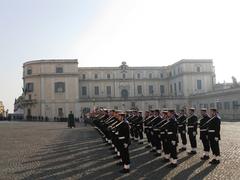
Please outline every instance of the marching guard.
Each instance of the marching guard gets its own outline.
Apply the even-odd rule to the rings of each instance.
[[[178,133],[179,133],[181,138],[182,146],[179,150],[181,151],[185,151],[186,149],[187,142],[186,131],[186,120],[187,118],[185,114],[185,110],[183,108],[180,112],[180,114],[178,118],[177,119],[178,129]]]
[[[173,109],[169,109],[168,112],[168,124],[166,125],[166,129],[168,142],[170,153],[170,160],[171,164],[170,164],[172,167],[176,167],[177,165],[177,147],[178,141],[177,128],[177,123],[174,113],[175,115],[175,111]]]
[[[208,134],[210,146],[211,150],[212,150],[213,158],[210,162],[212,164],[219,164],[220,162],[220,148],[219,146],[220,134],[221,118],[219,116],[216,108],[211,108],[210,110],[210,114],[211,118],[208,122]]]
[[[200,131],[200,140],[202,141],[204,153],[203,151],[203,157],[202,155],[201,160],[207,160],[209,159],[210,143],[209,145],[208,133],[207,128],[208,130],[208,126],[207,122],[208,122],[210,118],[207,113],[207,109],[206,108],[202,108],[201,110],[201,114],[202,118],[201,118],[199,123]]]
[[[194,113],[195,113],[195,108],[190,108],[189,111],[189,117],[187,119],[187,126],[189,138],[191,147],[191,151],[188,152],[188,154],[193,155],[197,153],[196,151],[197,145],[196,137],[197,133],[198,118],[197,117]]]
[[[121,171],[123,173],[129,173],[130,171],[130,163],[129,150],[129,146],[131,143],[129,134],[130,130],[129,129],[129,125],[127,121],[125,119],[125,113],[119,113],[118,120],[120,123],[118,124],[119,128],[118,133],[118,138],[120,146],[120,154],[122,162],[124,167],[123,168]]]

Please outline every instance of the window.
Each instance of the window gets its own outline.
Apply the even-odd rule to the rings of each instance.
[[[204,108],[207,108],[208,110],[208,104],[204,104]]]
[[[229,110],[230,108],[230,102],[224,102],[224,108],[225,110]]]
[[[139,85],[137,87],[137,92],[138,94],[142,94],[142,87],[143,86]]]
[[[153,89],[153,85],[150,85],[149,88],[149,94],[153,95],[152,94],[154,93]]]
[[[160,85],[160,94],[161,96],[164,95],[165,91],[164,85]]]
[[[180,81],[179,80],[178,87],[180,93],[182,90],[182,85]]]
[[[85,80],[86,79],[86,75],[84,74],[82,74],[82,79]]]
[[[178,84],[174,83],[174,93],[176,97],[177,95],[177,85]]]
[[[110,79],[111,77],[111,75],[109,74],[107,74],[107,79]]]
[[[215,107],[215,103],[210,103],[210,108],[214,108]]]
[[[201,80],[197,80],[197,89],[200,90],[202,89],[202,81]]]
[[[27,83],[26,86],[26,92],[33,92],[34,88],[34,84],[32,83]]]
[[[96,86],[94,88],[95,95],[99,95],[99,88],[100,87]]]
[[[149,79],[152,79],[152,73],[149,74]]]
[[[85,87],[82,87],[82,96],[86,96],[87,94],[87,87],[83,86]]]
[[[122,78],[125,79],[126,78],[126,74],[124,74],[126,73],[122,74]]]
[[[180,74],[181,70],[180,72],[180,67],[178,67],[178,74]]]
[[[135,102],[131,102],[131,107],[134,108],[136,107],[136,103]]]
[[[200,73],[201,69],[198,65],[197,70],[198,73],[199,71]]]
[[[56,73],[63,73],[63,67],[56,67]]]
[[[29,68],[27,70],[27,75],[31,75],[32,74],[32,70],[33,69]]]
[[[160,77],[163,78],[163,73],[160,73]]]
[[[171,73],[170,71],[169,76],[172,77],[172,72]]]
[[[234,109],[238,109],[239,105],[238,107],[238,101],[232,101],[233,110]]]
[[[95,74],[94,77],[96,79],[98,79],[98,74]]]
[[[61,93],[65,92],[65,83],[63,82],[56,82],[55,85],[55,93]]]
[[[138,73],[137,76],[138,79],[140,79],[140,73]]]
[[[216,105],[218,110],[219,108],[219,110],[222,109],[222,103],[221,102],[217,102]]]
[[[32,98],[31,94],[29,94],[28,99],[28,100],[32,100]]]
[[[171,83],[170,88],[170,92],[172,95],[173,91],[173,87]]]
[[[173,73],[175,77],[176,75],[175,69],[174,68]]]
[[[107,96],[111,96],[111,86],[107,86],[106,88],[107,94]]]

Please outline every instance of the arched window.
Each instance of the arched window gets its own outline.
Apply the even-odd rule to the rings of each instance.
[[[197,66],[197,72],[201,72],[201,67],[199,66]]]

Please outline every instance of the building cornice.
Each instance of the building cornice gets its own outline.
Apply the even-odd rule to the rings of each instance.
[[[44,59],[40,60],[34,60],[26,62],[23,64],[23,67],[28,65],[39,64],[51,64],[62,63],[66,63],[64,64],[69,63],[71,63],[78,64],[78,60],[76,59]]]

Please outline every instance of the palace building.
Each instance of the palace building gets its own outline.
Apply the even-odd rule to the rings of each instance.
[[[51,119],[59,117],[66,117],[70,111],[73,111],[76,117],[80,117],[83,113],[91,111],[97,107],[102,107],[120,109],[125,110],[135,108],[143,111],[156,108],[173,107],[177,110],[190,105],[199,106],[197,99],[198,95],[203,95],[209,92],[213,92],[215,84],[215,72],[212,59],[183,59],[169,66],[151,67],[146,66],[142,67],[129,67],[125,61],[121,65],[114,67],[78,67],[78,59],[50,59],[48,60],[41,60],[31,61],[24,63],[23,68],[24,100],[24,116],[47,117]],[[201,102],[202,106],[204,106],[204,102]]]

